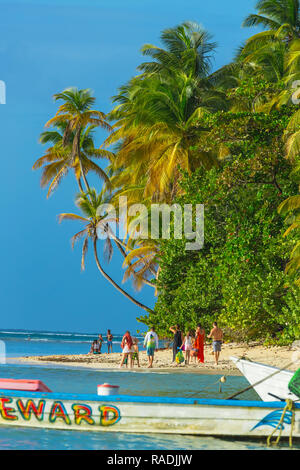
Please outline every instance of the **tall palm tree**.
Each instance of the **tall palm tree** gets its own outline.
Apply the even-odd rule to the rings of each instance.
[[[102,112],[91,108],[95,102],[95,98],[91,95],[91,91],[87,89],[79,90],[76,88],[69,88],[60,93],[54,95],[54,100],[58,101],[62,100],[64,102],[59,107],[55,116],[46,123],[46,127],[62,125],[65,126],[62,142],[63,147],[67,146],[71,144],[70,160],[74,163],[77,159],[80,169],[81,175],[84,181],[86,189],[90,189],[87,181],[81,151],[81,137],[87,126],[100,127],[111,132],[111,126],[106,120],[106,115]]]
[[[215,89],[208,79],[215,43],[211,41],[211,37],[202,27],[195,23],[186,22],[178,26],[162,31],[161,38],[164,48],[148,44],[143,46],[142,51],[144,55],[151,57],[152,61],[143,63],[138,67],[143,73],[130,81],[127,85],[120,88],[119,94],[114,99],[116,106],[108,117],[114,122],[113,131],[105,143],[116,145],[116,156],[112,169],[120,175],[120,169],[130,170],[132,176],[131,187],[143,181],[145,185],[144,198],[151,194],[154,198],[163,200],[171,193],[175,195],[179,176],[178,167],[190,171],[196,166],[203,164],[209,167],[215,163],[211,155],[199,151],[196,156],[192,148],[201,129],[199,122],[202,113],[222,109],[225,105],[225,94]]]
[[[245,57],[244,63],[252,64],[253,68],[256,72],[256,76],[257,75],[269,82],[277,82],[282,79],[285,73],[285,60],[286,48],[284,43],[280,42],[271,42],[265,44],[257,50],[250,54]]]
[[[80,190],[83,191],[81,179],[82,171],[86,174],[90,171],[95,172],[104,183],[109,187],[110,183],[109,179],[105,171],[92,160],[95,159],[112,159],[112,153],[106,150],[95,148],[94,144],[93,135],[94,126],[89,126],[81,130],[80,141],[80,154],[81,166],[78,156],[73,157],[72,151],[74,132],[68,134],[68,141],[64,143],[64,133],[68,124],[65,122],[57,124],[57,130],[46,131],[41,134],[40,142],[44,144],[51,142],[53,145],[47,149],[45,154],[37,160],[33,166],[34,170],[44,167],[41,178],[41,186],[44,187],[49,184],[49,188],[47,196],[48,198],[71,168],[73,170]]]
[[[81,210],[84,216],[70,213],[63,213],[59,215],[59,223],[63,220],[74,220],[82,222],[85,224],[85,228],[72,237],[72,247],[78,241],[83,238],[81,265],[83,270],[85,267],[85,258],[87,253],[89,240],[92,241],[95,261],[98,269],[104,278],[108,281],[122,294],[136,305],[149,313],[152,310],[134,298],[117,284],[104,270],[99,259],[97,245],[100,233],[102,234],[101,238],[105,237],[105,241],[104,250],[110,260],[112,251],[112,247],[110,239],[110,235],[109,224],[116,221],[115,216],[109,213],[101,214],[99,212],[100,207],[108,202],[108,200],[104,193],[97,194],[96,189],[91,189],[85,193],[80,193],[76,200],[76,204]]]
[[[251,37],[247,42],[244,51],[244,53],[250,52],[271,41],[283,41],[287,44],[291,42],[294,39],[300,37],[300,0],[259,0],[256,5],[257,14],[251,14],[243,21],[243,26],[247,27],[260,26],[267,30]]]
[[[115,120],[114,130],[105,142],[109,144],[119,144],[116,149],[116,155],[113,165],[114,171],[123,168],[130,168],[133,183],[145,180],[145,191],[144,196],[155,195],[165,196],[170,190],[175,195],[174,189],[179,176],[178,167],[189,171],[202,164],[209,167],[216,163],[211,155],[204,152],[194,152],[193,148],[202,129],[199,120],[203,113],[218,108],[218,97],[209,91],[200,93],[197,80],[188,77],[183,73],[173,76],[165,80],[155,74],[149,77],[133,79],[128,86],[123,88],[115,101],[119,103],[110,115],[111,119]]]
[[[185,22],[175,27],[163,30],[161,34],[161,39],[164,49],[150,44],[145,44],[141,50],[143,55],[152,57],[153,61],[143,63],[137,68],[145,73],[172,72],[184,72],[187,76],[192,77],[204,78],[208,76],[212,63],[212,54],[216,47],[216,43],[212,41],[212,36],[197,23],[189,22]]]

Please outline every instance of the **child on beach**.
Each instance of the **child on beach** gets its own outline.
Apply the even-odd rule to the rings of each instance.
[[[100,345],[98,341],[98,340],[94,339],[96,340],[93,340],[90,351],[89,352],[89,353],[96,354],[100,354]]]
[[[133,338],[133,347],[134,351],[132,355],[132,363],[133,367],[136,359],[137,362],[138,367],[140,367],[139,358],[139,351],[138,340],[137,338]]]
[[[198,350],[195,345],[195,334],[193,334],[192,339],[192,349],[190,353],[190,357],[194,359],[194,363],[198,362],[197,361]]]
[[[127,367],[128,356],[129,358],[129,364],[131,369],[132,367],[132,355],[134,352],[133,345],[133,341],[129,331],[126,331],[125,335],[123,336],[121,344],[122,352],[122,358],[121,362],[119,366],[121,368],[125,362],[126,358],[127,359],[126,364]]]
[[[188,365],[189,365],[190,359],[190,354],[193,348],[192,337],[192,333],[191,331],[187,331],[186,335],[183,340],[181,347],[182,350],[184,345],[185,355],[185,364]]]

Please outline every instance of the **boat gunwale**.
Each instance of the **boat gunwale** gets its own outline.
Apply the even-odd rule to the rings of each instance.
[[[242,359],[235,356],[230,356],[229,358],[236,366],[238,368],[237,362],[238,363],[246,364],[250,366],[259,366],[267,369],[271,369],[275,372],[276,371],[278,371],[278,375],[280,373],[286,373],[290,375],[292,375],[296,372],[287,369],[283,369],[279,367],[254,361],[247,359]]]
[[[138,403],[162,404],[202,405],[236,407],[261,408],[276,408],[283,409],[286,405],[286,401],[273,401],[267,402],[261,401],[237,400],[215,399],[191,398],[169,397],[153,397],[145,396],[123,395],[113,395],[103,396],[95,394],[89,394],[45,392],[37,392],[0,389],[0,398],[6,397],[47,399],[54,400],[65,400],[91,402],[103,402]],[[300,410],[300,403],[294,402],[295,408]]]

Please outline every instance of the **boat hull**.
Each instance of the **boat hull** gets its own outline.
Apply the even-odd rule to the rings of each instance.
[[[242,359],[232,356],[230,359],[234,362],[236,366],[242,373],[251,385],[255,384],[261,380],[266,379],[263,382],[253,387],[256,392],[263,401],[278,401],[278,398],[286,400],[287,399],[298,400],[298,397],[288,390],[288,384],[293,375],[293,372],[286,370],[281,370],[278,368],[263,364]],[[276,371],[277,373],[272,376]]]
[[[121,395],[106,397],[100,397],[96,395],[82,395],[30,392],[16,392],[2,391],[0,395],[0,425],[61,429],[86,431],[140,433],[159,433],[216,436],[240,436],[249,438],[267,436],[272,432],[274,422],[279,421],[285,404],[281,402],[268,403],[248,401],[226,400],[207,400],[199,399],[138,397]],[[293,433],[294,437],[300,437],[300,404],[295,408],[295,424]],[[290,436],[290,424],[285,422],[282,436]]]

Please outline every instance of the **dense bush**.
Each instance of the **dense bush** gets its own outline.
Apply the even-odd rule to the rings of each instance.
[[[283,239],[284,223],[276,209],[281,201],[295,192],[295,185],[290,179],[290,166],[284,157],[282,135],[289,113],[288,109],[269,114],[222,113],[218,116],[207,116],[206,121],[211,127],[210,135],[205,138],[206,151],[221,139],[230,152],[222,165],[209,171],[200,169],[190,176],[186,174],[181,184],[183,194],[177,198],[179,203],[205,204],[205,247],[197,252],[185,251],[185,240],[166,239],[161,246],[161,269],[158,281],[159,294],[154,314],[139,319],[147,324],[155,324],[158,332],[166,336],[170,324],[179,323],[185,328],[194,327],[200,321],[207,329],[216,318],[222,325],[245,339],[260,338],[270,341],[288,342],[300,335],[300,292],[284,274],[284,268],[288,260],[293,239]],[[199,140],[199,149],[203,146]]]

